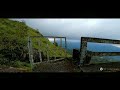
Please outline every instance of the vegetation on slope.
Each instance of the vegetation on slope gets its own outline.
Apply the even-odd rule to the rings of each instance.
[[[34,54],[36,49],[37,51],[40,48],[43,52],[45,56],[47,50],[48,50],[51,57],[54,55],[56,55],[58,57],[64,57],[65,55],[64,49],[63,48],[60,52],[60,48],[58,45],[58,47],[51,43],[47,38],[43,37],[43,35],[36,30],[32,28],[27,26],[25,23],[26,22],[20,22],[7,19],[5,19],[1,18],[0,21],[0,64],[5,65],[22,66],[29,66],[28,63],[29,63],[28,54],[28,36],[41,36],[41,38],[33,38],[32,41]],[[39,47],[38,45],[38,41],[40,41],[41,46]],[[26,63],[22,64],[16,65],[21,62],[26,62]],[[46,47],[48,43],[49,48],[46,48]],[[17,64],[15,63],[13,62],[17,62]]]

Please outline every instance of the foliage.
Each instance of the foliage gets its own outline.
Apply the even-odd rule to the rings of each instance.
[[[39,29],[34,29],[30,27],[27,26],[25,22],[14,21],[9,19],[0,18],[0,64],[4,64],[8,65],[9,64],[13,64],[15,66],[24,66],[22,62],[29,62],[28,55],[28,36],[40,36],[40,38],[32,38],[33,51],[37,49],[37,52],[39,48],[45,55],[46,53],[46,51],[48,51],[51,57],[55,55],[59,57],[64,57],[65,55],[64,49],[61,50],[60,47],[57,47],[50,42],[47,38],[43,37],[43,35],[37,30]],[[38,45],[38,42],[40,41],[41,46]],[[27,66],[30,66],[26,64],[24,64]],[[48,43],[48,48],[47,46]],[[12,63],[15,62],[14,64]]]
[[[25,62],[20,62],[18,59],[17,61],[11,62],[11,66],[19,68],[22,67],[29,67],[30,69],[30,64]]]
[[[7,58],[3,57],[4,56],[0,54],[0,65],[9,65],[9,60]]]

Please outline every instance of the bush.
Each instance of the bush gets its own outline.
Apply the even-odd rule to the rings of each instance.
[[[1,54],[0,55],[0,65],[10,66],[15,67],[21,68],[24,67],[30,67],[30,64],[25,62],[21,62],[20,60],[14,60],[16,61],[10,60],[6,58]]]
[[[23,64],[19,61],[12,61],[11,64],[11,66],[16,67],[21,67],[22,65]]]
[[[24,67],[31,67],[30,63],[22,62]]]
[[[3,57],[4,56],[0,54],[0,65],[9,65],[9,60],[7,58]]]
[[[26,67],[30,67],[30,64],[25,62],[17,61],[12,61],[11,64],[11,66],[19,68]]]

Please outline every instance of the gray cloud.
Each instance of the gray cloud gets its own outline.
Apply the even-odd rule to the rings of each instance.
[[[13,20],[17,20],[19,21],[24,20],[28,26],[35,28],[35,29],[39,29],[40,32],[44,35],[48,35],[61,36],[65,36],[69,39],[72,39],[79,40],[81,36],[87,36],[92,37],[105,38],[116,39],[120,39],[120,19],[28,19],[22,18],[24,19],[15,19]]]

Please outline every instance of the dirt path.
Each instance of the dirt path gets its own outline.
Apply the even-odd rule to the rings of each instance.
[[[34,65],[34,67],[32,71],[33,72],[78,72],[78,70],[74,64],[69,60],[60,60],[62,61],[52,62],[43,62],[36,65]],[[32,72],[29,70],[25,69],[21,67],[22,68],[9,67],[5,67],[1,66],[0,68],[0,72]]]
[[[74,65],[72,61],[68,60],[61,60],[63,61],[51,62],[45,62],[35,65],[32,72],[76,72],[81,72],[79,68],[78,69],[77,65]],[[83,72],[119,72],[118,71],[120,72],[120,62],[112,62],[114,63],[109,63],[93,64],[85,66],[82,66],[81,69]],[[0,67],[0,72],[30,72],[32,71],[30,71],[26,69],[21,68],[7,67],[2,67],[1,69]],[[104,69],[101,71],[100,70],[101,67]]]
[[[75,68],[75,64],[74,66],[70,61],[65,60],[67,61],[63,60],[65,61],[54,62],[48,63],[41,63],[35,66],[34,71],[35,72],[77,72],[78,71],[76,67]]]
[[[29,70],[21,68],[9,67],[5,67],[3,68],[4,67],[0,68],[0,72],[29,72]]]

